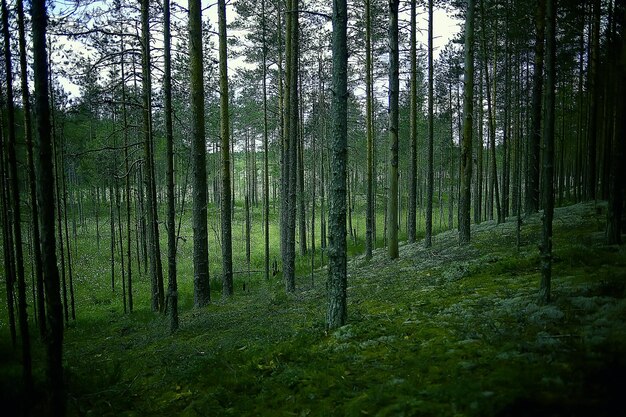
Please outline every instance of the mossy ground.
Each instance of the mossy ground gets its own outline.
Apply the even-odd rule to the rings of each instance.
[[[181,330],[169,336],[166,319],[150,312],[146,301],[139,300],[134,314],[121,315],[118,304],[94,289],[90,305],[80,305],[80,317],[65,334],[65,363],[67,374],[69,415],[102,416],[201,416],[224,415],[312,416],[316,415],[377,416],[566,416],[625,415],[621,400],[626,370],[626,248],[604,245],[604,205],[583,204],[557,209],[554,225],[553,301],[548,305],[538,305],[540,214],[524,219],[519,249],[516,245],[515,218],[500,226],[490,221],[474,227],[471,245],[459,248],[455,231],[435,235],[432,248],[424,249],[421,242],[401,246],[400,258],[391,262],[381,248],[369,262],[359,255],[349,262],[349,324],[328,334],[324,329],[326,270],[318,270],[312,278],[303,272],[295,294],[286,295],[279,280],[254,280],[228,301],[216,301],[204,309],[191,309],[190,297],[182,297]],[[19,379],[19,366],[6,366],[1,387],[10,390],[10,376]],[[2,363],[14,363],[14,355],[3,341]],[[36,364],[43,364],[41,347],[35,349]],[[137,291],[147,293],[147,282],[140,281]],[[188,291],[190,278],[183,275],[183,289]],[[41,381],[43,372],[38,368],[36,378]]]

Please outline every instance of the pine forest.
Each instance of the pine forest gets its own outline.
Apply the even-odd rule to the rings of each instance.
[[[169,0],[0,0],[0,259],[0,416],[501,416],[626,416],[623,401],[626,359],[626,0]]]

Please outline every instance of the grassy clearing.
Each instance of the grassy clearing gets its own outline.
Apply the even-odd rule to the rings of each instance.
[[[253,277],[245,293],[240,290],[228,302],[216,301],[205,309],[192,309],[190,265],[181,264],[181,331],[168,336],[166,320],[150,312],[147,298],[140,296],[134,314],[122,316],[119,295],[111,296],[105,261],[80,260],[79,320],[66,332],[65,357],[70,415],[91,416],[324,415],[435,416],[614,415],[625,371],[626,313],[626,248],[603,245],[604,207],[587,204],[557,209],[555,223],[554,303],[544,306],[537,304],[540,214],[524,220],[520,250],[515,249],[515,221],[499,225],[489,221],[473,228],[473,244],[463,249],[456,244],[456,231],[435,235],[433,247],[425,250],[420,243],[401,246],[400,259],[390,262],[382,250],[377,250],[371,262],[358,255],[349,262],[349,325],[329,334],[324,331],[325,297],[325,269],[315,271],[313,285],[306,269],[299,271],[297,293],[286,296],[278,276],[267,282]],[[0,352],[3,364],[2,387],[10,393],[20,375],[17,362],[4,337]],[[140,278],[136,294],[148,294],[148,283]],[[180,249],[183,260],[191,250],[190,241]],[[85,273],[97,264],[102,266],[101,275]],[[41,350],[35,351],[37,365],[44,363]]]

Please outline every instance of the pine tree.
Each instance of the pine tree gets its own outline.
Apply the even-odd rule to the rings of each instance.
[[[347,0],[333,0],[333,38],[332,42],[333,62],[333,98],[332,111],[333,132],[331,146],[331,174],[329,196],[330,203],[329,210],[329,253],[328,292],[329,301],[326,322],[327,328],[333,329],[344,325],[347,319],[347,303],[346,299],[347,285],[346,198],[347,158],[348,149],[347,142],[347,100],[348,96],[347,81],[348,52],[347,45]]]
[[[192,132],[191,142],[193,175],[192,179],[193,199],[193,237],[194,249],[193,253],[194,273],[194,306],[199,307],[204,306],[210,302],[210,287],[208,265],[207,191],[206,165],[205,122],[204,95],[203,58],[201,17],[202,9],[200,0],[190,0],[189,5],[189,33],[190,65]]]
[[[474,1],[468,0],[467,4],[465,28],[465,61],[463,110],[464,114],[463,134],[461,146],[461,190],[459,212],[459,240],[461,244],[467,244],[470,240],[470,215],[471,201],[472,157],[473,111],[474,69]]]

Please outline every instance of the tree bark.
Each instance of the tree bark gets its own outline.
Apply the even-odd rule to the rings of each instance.
[[[601,0],[593,0],[593,17],[591,39],[591,52],[589,74],[589,122],[587,136],[588,146],[587,150],[588,156],[588,163],[585,193],[587,199],[592,200],[596,200],[597,182],[597,138],[599,127],[599,115],[601,102],[600,95],[600,67],[601,63],[600,50],[601,3]]]
[[[461,195],[459,213],[459,243],[463,245],[470,243],[470,219],[471,197],[472,161],[473,108],[474,72],[474,0],[468,0],[467,4],[465,28],[465,61],[464,84],[464,96],[463,109],[464,115],[463,134],[461,146]]]
[[[232,260],[232,237],[231,218],[232,212],[231,201],[230,176],[230,167],[229,112],[229,99],[227,65],[226,11],[225,10],[225,0],[218,0],[219,54],[220,96],[220,126],[222,165],[222,204],[221,208],[222,234],[222,298],[232,297],[233,291]]]
[[[367,190],[366,213],[366,258],[371,259],[373,250],[375,246],[374,228],[375,224],[374,189],[374,160],[373,123],[372,71],[371,30],[371,0],[365,0],[365,14],[366,36],[365,44],[366,52],[365,62],[366,82],[366,121],[367,151]]]
[[[26,396],[31,395],[33,388],[32,365],[30,345],[30,338],[27,311],[26,292],[21,224],[21,214],[19,184],[17,172],[15,117],[13,98],[12,73],[8,11],[6,0],[2,0],[2,15],[6,85],[7,133],[7,148],[10,198],[13,228],[13,236],[15,268],[18,288],[18,322],[20,330],[22,354],[22,374]]]
[[[56,255],[54,212],[54,191],[50,113],[50,106],[48,94],[48,67],[46,47],[46,27],[47,21],[45,0],[33,0],[31,9],[32,19],[35,98],[35,108],[37,131],[37,156],[36,160],[38,177],[37,184],[37,197],[39,208],[41,235],[42,261],[44,276],[47,323],[47,332],[45,340],[47,357],[47,381],[50,394],[50,415],[59,416],[65,415],[65,393],[62,362],[63,326],[59,278]]]
[[[347,84],[348,53],[347,46],[347,0],[333,0],[333,31],[332,42],[333,64],[333,121],[333,131],[331,147],[331,171],[329,219],[330,230],[329,241],[328,309],[326,323],[328,329],[335,329],[345,324],[347,319],[347,309],[346,294],[347,290],[346,229],[346,191],[347,161],[347,99],[348,95]],[[397,13],[398,0],[394,0],[396,7],[395,12]]]
[[[537,212],[539,207],[540,157],[542,102],[542,96],[544,76],[543,72],[544,58],[545,22],[545,16],[546,0],[538,0],[536,15],[536,28],[535,51],[533,80],[532,101],[532,125],[529,140],[528,169],[527,175],[528,181],[525,203],[525,210],[527,215]]]
[[[416,0],[411,0],[410,7],[410,65],[411,69],[410,88],[410,122],[409,120],[410,130],[409,137],[411,147],[410,160],[408,216],[407,227],[409,244],[415,242],[416,238],[416,220],[417,198],[417,172],[418,168],[417,163],[417,78],[416,39]]]
[[[0,123],[0,174],[1,176],[0,181],[2,204],[2,223],[4,266],[6,279],[5,280],[6,291],[8,323],[12,346],[15,347],[17,342],[17,336],[15,316],[14,288],[15,280],[15,267],[12,232],[10,225],[10,201],[8,179],[8,174],[6,164],[4,129],[3,123]],[[0,89],[0,96],[2,95]]]
[[[399,108],[398,104],[399,96],[399,60],[398,37],[398,14],[399,0],[389,0],[389,116],[389,144],[390,148],[389,165],[389,188],[387,201],[388,205],[387,229],[388,233],[388,254],[391,259],[396,259],[398,256],[398,150],[399,146],[398,137],[398,128]]]
[[[432,223],[434,184],[434,147],[433,145],[434,113],[433,62],[433,0],[429,0],[428,3],[428,129],[427,152],[427,187],[426,208],[425,231],[424,246],[429,249],[432,245]]]
[[[266,21],[266,5],[265,0],[262,0],[262,28],[263,32],[262,47],[262,79],[263,97],[263,163],[264,167],[263,176],[263,199],[264,221],[264,263],[265,279],[269,281],[270,261],[270,247],[269,243],[270,239],[269,222],[269,168],[268,125],[267,92],[267,44]]]
[[[210,281],[208,267],[208,246],[206,156],[203,60],[201,16],[202,12],[200,0],[190,0],[189,5],[189,31],[191,95],[192,125],[192,158],[193,176],[192,180],[193,196],[193,233],[194,249],[193,253],[194,273],[194,307],[202,307],[210,302]],[[230,198],[222,195],[220,199],[227,200],[226,204],[230,204]],[[229,183],[228,170],[226,176]]]
[[[142,73],[143,77],[142,87],[143,105],[143,122],[145,170],[144,174],[146,185],[146,202],[148,238],[151,284],[151,306],[153,311],[164,311],[164,294],[158,224],[154,160],[151,99],[151,66],[149,12],[149,0],[141,0]]]
[[[36,282],[36,308],[37,320],[40,336],[44,337],[46,331],[44,289],[40,241],[39,219],[38,208],[36,200],[36,185],[34,161],[34,152],[32,132],[31,105],[28,84],[28,75],[25,28],[25,18],[22,0],[17,0],[16,4],[18,19],[19,47],[20,55],[20,74],[22,94],[22,102],[24,117],[25,144],[27,149],[28,181],[33,227],[33,233],[32,237],[34,270]]]
[[[622,240],[624,199],[624,176],[625,172],[623,158],[626,153],[626,107],[623,98],[626,93],[626,35],[624,31],[626,24],[626,0],[617,0],[615,7],[615,14],[617,33],[614,45],[618,56],[613,63],[616,76],[615,82],[616,88],[614,93],[615,113],[615,129],[613,140],[609,196],[609,203],[607,215],[607,244],[621,244]]]
[[[284,159],[283,167],[286,173],[285,184],[286,194],[285,209],[285,228],[283,258],[283,275],[286,291],[291,292],[295,291],[295,231],[296,209],[296,142],[298,134],[298,51],[299,47],[298,36],[299,29],[298,18],[298,0],[288,0],[287,7],[288,12],[287,17],[286,58],[287,67],[286,76],[286,104],[285,109],[286,119]]]
[[[542,157],[543,165],[543,178],[542,204],[544,210],[542,220],[541,267],[541,280],[539,293],[540,301],[544,303],[550,302],[552,262],[552,226],[554,206],[554,146],[555,124],[555,95],[556,59],[556,16],[557,0],[546,0],[546,72],[544,97],[545,113],[543,133],[543,153]]]
[[[483,155],[484,151],[483,140],[483,90],[482,86],[483,80],[482,66],[479,64],[479,78],[478,123],[477,154],[477,163],[476,178],[474,198],[474,221],[477,225],[481,223],[483,215],[483,185],[484,181],[483,176]]]
[[[124,53],[125,49],[124,38],[121,36],[121,42],[122,58],[120,62],[121,71],[122,105],[122,116],[124,128],[124,148],[125,171],[126,172],[125,179],[126,213],[127,231],[127,270],[126,277],[128,285],[128,308],[131,313],[133,310],[132,273],[131,226],[131,199],[130,176],[130,168],[128,148],[129,148],[128,121],[128,116],[126,100],[125,68]],[[137,252],[137,259],[139,259],[139,255]],[[140,270],[139,264],[137,269]]]
[[[166,172],[167,202],[167,214],[166,218],[168,238],[168,284],[166,308],[169,318],[169,328],[171,334],[179,328],[178,310],[177,273],[176,255],[177,243],[175,225],[175,205],[174,182],[174,159],[172,109],[171,51],[170,14],[170,0],[163,0],[164,57],[164,76],[163,81],[165,128],[166,138],[166,152],[167,168]]]

